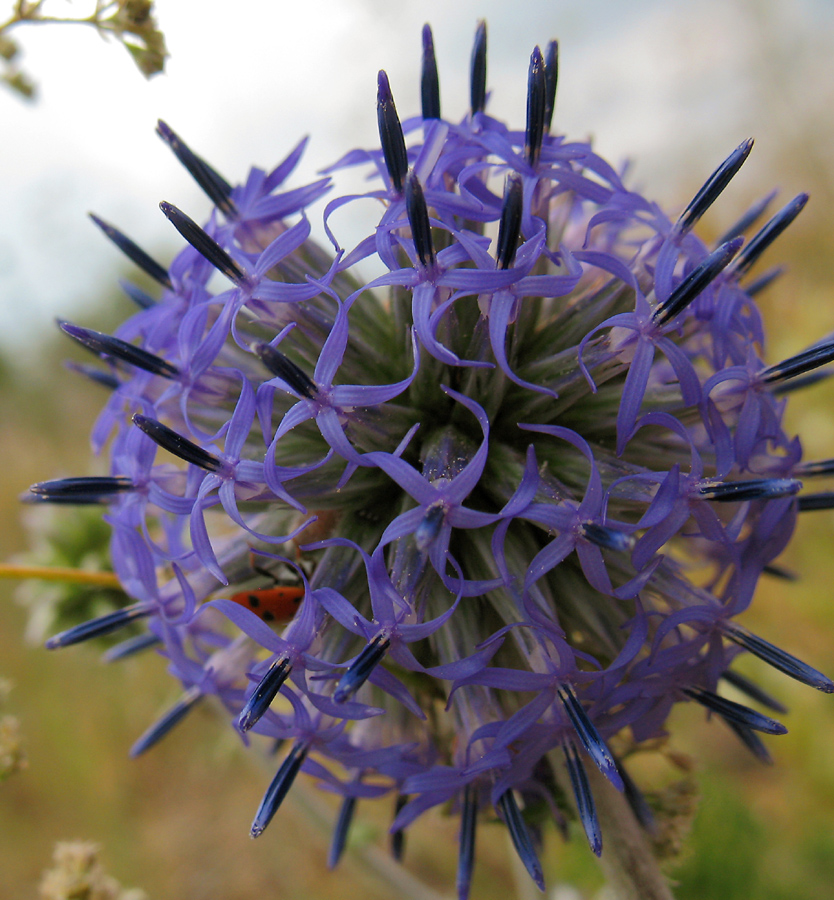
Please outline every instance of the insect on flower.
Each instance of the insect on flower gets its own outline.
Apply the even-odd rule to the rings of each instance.
[[[230,598],[232,602],[236,603],[250,610],[266,622],[273,623],[280,623],[288,621],[292,618],[305,594],[305,589],[303,585],[280,584],[275,575],[261,566],[253,565],[252,570],[273,582],[273,587],[239,591],[232,594]]]

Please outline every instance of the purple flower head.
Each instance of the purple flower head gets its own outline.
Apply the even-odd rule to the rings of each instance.
[[[460,816],[457,895],[465,900],[471,884],[479,819],[500,819],[534,884],[545,885],[536,842],[545,821],[577,820],[596,855],[604,848],[592,785],[598,769],[648,828],[654,819],[614,748],[662,736],[672,707],[687,702],[722,720],[758,759],[769,759],[761,734],[782,734],[782,723],[720,694],[726,683],[771,708],[775,701],[731,667],[743,652],[824,693],[834,692],[831,679],[735,620],[751,604],[761,574],[786,574],[777,561],[801,511],[834,506],[831,492],[801,494],[803,480],[833,473],[832,460],[807,463],[782,417],[790,394],[834,358],[831,337],[780,362],[769,360],[753,285],[742,279],[806,204],[801,194],[747,240],[770,198],[756,205],[709,248],[696,233],[701,221],[720,231],[723,197],[753,146],[746,140],[715,169],[680,215],[669,217],[586,144],[551,133],[558,65],[555,41],[529,58],[526,104],[512,128],[488,115],[486,26],[479,24],[472,56],[469,105],[458,122],[443,119],[433,39],[428,25],[422,34],[421,116],[400,119],[386,73],[379,73],[376,102],[380,147],[344,154],[324,178],[292,186],[306,140],[270,173],[253,168],[243,185],[231,185],[163,122],[159,134],[214,204],[202,225],[168,203],[162,209],[188,244],[166,270],[114,227],[94,221],[161,289],[158,299],[127,284],[138,311],[113,335],[61,322],[62,331],[100,358],[103,368],[74,367],[112,391],[93,435],[110,460],[108,474],[41,482],[31,488],[30,502],[101,506],[112,529],[112,566],[130,602],[51,638],[49,647],[65,646],[130,626],[143,628],[110,658],[153,645],[182,685],[183,696],[133,747],[140,754],[171,732],[202,697],[214,696],[245,743],[288,746],[251,825],[253,837],[263,833],[301,772],[342,798],[329,861],[335,866],[361,805],[391,796],[396,853],[413,819],[441,803]],[[369,164],[379,223],[345,253],[332,219],[358,198],[338,193],[338,169]],[[288,596],[297,602],[285,616],[263,617],[263,608]],[[320,216],[331,247],[317,244],[311,225]],[[369,280],[361,268],[370,257],[383,274]],[[697,583],[681,560],[699,563]],[[227,282],[214,292],[216,270]]]

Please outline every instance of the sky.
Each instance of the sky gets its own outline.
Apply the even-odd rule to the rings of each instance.
[[[17,32],[25,67],[41,85],[38,101],[28,105],[9,92],[0,92],[0,209],[0,351],[20,352],[59,315],[95,328],[91,306],[124,267],[118,253],[86,218],[92,210],[167,263],[181,244],[157,207],[160,200],[171,201],[198,220],[206,216],[209,205],[153,131],[161,117],[232,182],[243,179],[249,166],[272,167],[307,133],[312,139],[294,182],[300,185],[351,148],[376,144],[376,71],[387,70],[402,118],[419,109],[420,29],[427,20],[434,29],[444,115],[456,119],[466,112],[470,47],[478,19],[488,22],[490,113],[524,125],[527,62],[533,46],[558,37],[562,58],[554,128],[580,140],[592,136],[597,150],[615,164],[633,159],[633,181],[650,196],[680,209],[715,167],[741,140],[754,135],[758,147],[732,188],[751,201],[772,187],[764,178],[790,148],[792,135],[816,122],[820,139],[808,149],[828,178],[834,179],[830,110],[834,101],[834,4],[821,0],[470,0],[389,3],[384,0],[240,0],[156,0],[157,15],[171,54],[164,74],[145,82],[120,46],[78,26],[24,26]],[[55,12],[83,12],[85,4],[50,0]],[[803,187],[792,172],[783,188],[792,195]]]

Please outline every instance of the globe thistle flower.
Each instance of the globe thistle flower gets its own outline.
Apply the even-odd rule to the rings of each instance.
[[[755,296],[773,277],[748,273],[808,200],[801,194],[755,231],[771,200],[758,204],[713,246],[694,233],[751,152],[752,139],[738,145],[677,218],[626,185],[621,174],[585,144],[551,132],[559,61],[555,41],[529,58],[526,125],[512,128],[487,114],[486,27],[480,24],[472,56],[470,110],[459,122],[443,118],[431,31],[423,29],[422,114],[401,121],[386,73],[377,82],[378,148],[350,151],[310,185],[286,189],[305,142],[271,172],[253,169],[243,185],[232,186],[163,122],[158,132],[215,205],[203,227],[168,202],[160,208],[187,244],[167,269],[107,222],[93,220],[160,288],[158,299],[125,284],[139,311],[112,336],[62,321],[61,330],[99,357],[106,368],[76,367],[111,391],[92,436],[111,461],[109,476],[44,482],[32,487],[32,502],[101,505],[112,530],[111,565],[131,604],[50,638],[56,648],[140,622],[147,632],[110,652],[111,659],[154,646],[184,687],[181,700],[133,746],[134,755],[149,749],[205,697],[213,694],[238,732],[287,748],[250,826],[253,837],[263,833],[301,771],[343,798],[329,863],[336,865],[359,800],[390,797],[397,850],[410,823],[442,803],[460,816],[458,895],[468,896],[480,819],[500,818],[535,884],[544,887],[534,806],[544,804],[558,823],[571,807],[596,855],[605,844],[592,789],[596,771],[624,796],[645,828],[652,815],[616,750],[661,736],[673,705],[693,702],[723,721],[758,758],[769,759],[762,735],[784,734],[782,723],[720,693],[725,682],[771,710],[779,705],[732,667],[744,650],[821,692],[834,692],[832,680],[738,623],[764,573],[774,575],[799,511],[832,506],[830,494],[799,494],[803,479],[832,472],[831,462],[809,463],[782,423],[787,397],[834,358],[830,338],[781,362],[768,360]],[[322,212],[327,248],[310,237],[314,203],[335,193],[332,177],[346,166],[368,166],[381,217],[373,232],[345,247],[331,217],[360,198],[334,194]],[[371,258],[384,272],[368,282],[360,272]]]

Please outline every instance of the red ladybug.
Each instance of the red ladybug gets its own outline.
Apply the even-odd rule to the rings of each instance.
[[[275,583],[273,587],[254,590],[240,591],[231,596],[231,601],[240,604],[254,613],[266,622],[280,622],[289,620],[293,617],[305,593],[304,585],[290,585],[278,584],[273,574],[253,564],[252,570],[269,578]]]

